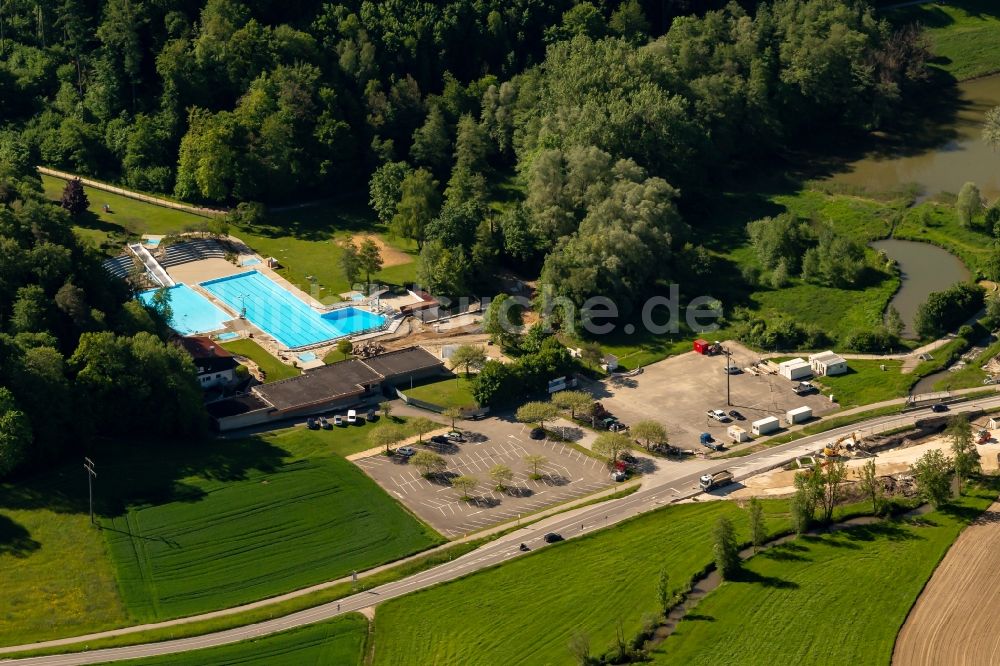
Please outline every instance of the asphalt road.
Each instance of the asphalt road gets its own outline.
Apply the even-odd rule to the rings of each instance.
[[[161,655],[217,646],[260,637],[332,618],[342,614],[367,608],[379,603],[525,555],[517,548],[522,541],[533,550],[546,547],[543,537],[547,532],[556,532],[568,539],[599,529],[698,493],[698,477],[703,474],[728,469],[734,472],[737,481],[778,466],[798,456],[815,451],[820,445],[837,437],[857,431],[874,432],[894,429],[930,415],[930,410],[925,408],[903,415],[882,416],[808,437],[740,458],[703,461],[699,464],[677,464],[677,476],[658,475],[657,484],[626,497],[558,514],[507,535],[457,559],[398,581],[329,603],[272,620],[200,636],[132,646],[0,662],[30,665],[63,666],[100,663]],[[1000,406],[1000,395],[952,406],[953,413]]]

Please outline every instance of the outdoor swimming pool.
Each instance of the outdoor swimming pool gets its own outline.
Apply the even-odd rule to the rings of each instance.
[[[170,324],[173,329],[182,335],[189,335],[219,330],[224,327],[224,323],[232,318],[200,294],[182,283],[168,288],[172,318]],[[147,306],[152,305],[153,296],[158,289],[152,289],[138,293],[137,298]]]
[[[288,348],[296,348],[319,343],[380,326],[386,321],[384,317],[353,307],[343,308],[326,313],[318,312],[258,271],[250,271],[239,274],[204,282],[200,285],[238,313],[244,310],[246,319]]]

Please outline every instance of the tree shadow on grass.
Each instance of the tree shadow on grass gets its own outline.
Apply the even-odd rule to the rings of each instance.
[[[757,572],[745,568],[741,568],[730,578],[733,582],[757,584],[764,587],[789,590],[801,587],[796,583],[773,576],[766,576]]]
[[[966,523],[970,523],[976,521],[986,523],[991,523],[1000,522],[1000,514],[994,511],[989,511],[981,512],[977,508],[962,505],[946,504],[939,507],[938,511],[944,514]]]
[[[245,480],[254,472],[273,472],[283,464],[289,453],[260,436],[237,440],[207,439],[203,441],[179,444],[175,441],[158,441],[154,439],[139,441],[101,441],[87,448],[86,455],[95,461],[98,475],[93,484],[95,512],[104,517],[113,518],[122,515],[129,505],[160,504],[171,502],[197,502],[205,497],[205,490],[184,480],[192,477],[227,482]],[[80,459],[74,455],[62,464],[52,469],[0,483],[0,508],[27,510],[46,509],[61,513],[89,513],[87,478]]]
[[[33,539],[26,528],[4,515],[0,515],[0,557],[7,556],[12,556],[16,558],[24,558],[41,548],[41,544]]]
[[[801,545],[791,542],[787,542],[767,549],[757,554],[757,556],[771,560],[785,562],[790,562],[794,561],[803,562],[809,561],[809,558],[804,556],[803,553],[808,552],[809,549]]]

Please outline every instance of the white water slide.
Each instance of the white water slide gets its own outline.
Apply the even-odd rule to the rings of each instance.
[[[175,283],[165,270],[156,260],[142,243],[136,243],[128,246],[131,251],[141,260],[147,271],[154,281],[163,287],[174,287]]]

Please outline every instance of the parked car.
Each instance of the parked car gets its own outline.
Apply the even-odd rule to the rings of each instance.
[[[448,444],[450,440],[446,436],[442,435],[435,435],[430,438],[430,442],[441,445]]]
[[[366,414],[366,420],[369,422],[374,422],[376,419],[376,410],[374,409],[369,409]]]
[[[732,410],[728,412],[729,416],[739,421],[745,420],[745,418],[738,410]]]
[[[736,366],[728,366],[723,368],[723,373],[731,375],[740,375],[743,371],[742,369]]]
[[[324,429],[328,430],[332,429],[332,424],[324,417],[320,417],[319,420],[320,426]]]
[[[334,425],[339,426],[343,426],[344,424],[343,418],[339,415],[336,415],[332,418],[334,418]]]
[[[308,429],[315,430],[320,429],[320,425],[317,419],[313,417],[309,417],[306,424]]]
[[[613,470],[610,475],[613,481],[618,482],[624,482],[627,478],[627,472],[620,470]]]
[[[624,432],[628,430],[628,426],[623,423],[619,422],[615,422],[608,427],[609,431],[614,432]]]
[[[446,438],[451,441],[456,442],[464,442],[465,438],[463,434],[457,431],[451,431],[446,434]]]
[[[397,449],[396,452],[397,454],[408,458],[415,455],[416,451],[413,447],[409,446],[404,446]]]
[[[357,413],[355,409],[350,409],[347,413],[347,421],[350,425],[356,423],[357,419]]]
[[[811,382],[803,381],[798,383],[793,387],[793,391],[798,395],[803,395],[810,394],[819,390]]]
[[[638,461],[636,457],[630,453],[624,452],[619,454],[619,460],[625,463],[635,465]]]
[[[941,403],[936,404],[932,405],[931,410],[934,412],[944,412],[949,411],[949,407],[945,404]]]
[[[558,542],[564,540],[564,539],[559,533],[551,532],[546,534],[545,534],[543,538],[546,543],[553,543]]]
[[[728,422],[730,419],[728,415],[724,411],[720,409],[712,409],[707,411],[707,416],[719,422]]]

